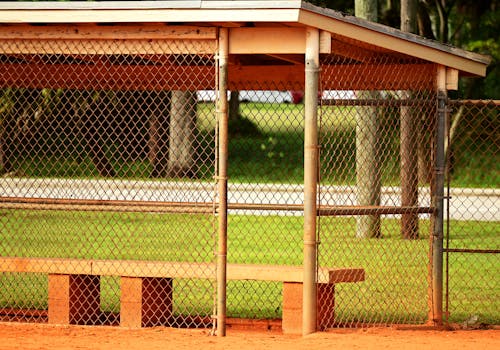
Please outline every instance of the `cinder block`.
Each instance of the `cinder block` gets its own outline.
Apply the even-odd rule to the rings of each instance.
[[[134,328],[140,328],[142,323],[142,278],[128,277],[121,277],[121,286],[120,309],[120,325],[125,327]]]
[[[100,314],[100,277],[89,275],[69,275],[49,274],[49,295],[48,299],[49,309],[49,323],[56,324],[95,324],[99,318]]]
[[[302,334],[303,304],[303,284],[301,283],[284,282],[283,289],[283,305],[282,328],[283,332],[287,334]],[[332,327],[335,321],[334,313],[335,311],[335,288],[334,284],[318,284],[317,295],[317,325],[318,329],[324,329]]]
[[[65,325],[69,324],[70,307],[69,306],[70,275],[61,275],[49,274],[48,279],[48,322],[52,324],[63,324]]]
[[[283,287],[283,302],[282,325],[283,332],[289,334],[301,334],[302,332],[303,294],[303,283],[288,282],[284,282]]]

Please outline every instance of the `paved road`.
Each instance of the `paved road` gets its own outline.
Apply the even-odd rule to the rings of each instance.
[[[216,195],[216,184],[204,182],[178,182],[110,180],[41,179],[17,178],[0,178],[0,197],[102,200],[151,201],[208,203],[213,202]],[[450,192],[450,218],[460,220],[500,221],[500,189],[471,189],[453,188]],[[290,204],[301,205],[303,202],[302,185],[261,184],[230,184],[228,190],[228,199],[230,203],[251,204]],[[356,205],[355,186],[323,186],[320,192],[320,200],[322,204],[334,206],[351,206]],[[381,204],[385,206],[400,206],[400,189],[396,187],[384,187],[382,193]],[[430,198],[428,189],[422,188],[419,194],[419,206],[430,206]],[[266,211],[259,214],[301,215],[301,211]],[[255,211],[241,210],[232,210],[236,213],[255,213]]]

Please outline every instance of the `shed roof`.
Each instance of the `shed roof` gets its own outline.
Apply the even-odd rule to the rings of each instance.
[[[344,14],[336,11],[315,6],[300,0],[187,0],[183,1],[113,1],[91,2],[0,2],[0,24],[39,23],[53,24],[60,23],[70,24],[89,23],[166,23],[208,26],[247,27],[264,27],[269,26],[280,28],[315,27],[335,35],[354,39],[359,42],[377,46],[382,49],[400,53],[455,69],[467,75],[484,76],[490,60],[488,56],[477,54],[446,45],[389,27]],[[237,53],[259,53],[244,50]]]

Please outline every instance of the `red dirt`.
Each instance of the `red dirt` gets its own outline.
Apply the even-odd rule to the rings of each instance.
[[[229,329],[226,337],[222,338],[210,336],[208,330],[193,330],[164,328],[130,329],[102,326],[95,327],[67,326],[59,326],[40,324],[8,323],[0,323],[0,349],[48,349],[52,350],[67,349],[125,349],[129,350],[184,349],[226,349],[249,350],[265,349],[269,350],[322,349],[431,349],[447,350],[468,349],[500,349],[500,334],[499,330],[447,331],[386,328],[350,329],[343,329],[317,333],[305,337],[284,335],[276,332],[233,330]]]

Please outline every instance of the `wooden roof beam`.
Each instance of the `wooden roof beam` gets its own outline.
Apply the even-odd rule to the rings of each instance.
[[[256,27],[242,27],[240,28],[230,28],[229,33],[229,54],[303,54],[305,51],[305,28],[284,28],[272,27],[268,28]]]
[[[0,65],[0,87],[95,89],[102,90],[200,90],[215,88],[215,68],[210,66],[165,66],[123,65],[29,64],[5,63]],[[370,89],[383,90],[411,90],[417,88],[433,88],[432,73],[435,69],[433,64],[391,65],[368,65],[322,66],[322,90],[366,90]],[[304,83],[304,65],[250,66],[229,65],[229,89],[275,90],[277,85],[284,89],[295,89]]]
[[[161,24],[152,23],[145,25],[138,24],[124,25],[125,24],[105,26],[93,24],[79,24],[63,25],[59,24],[53,25],[36,26],[25,24],[15,25],[0,25],[0,40],[18,39],[55,40],[77,40],[81,39],[92,40],[112,40],[117,39],[140,40],[148,39],[165,40],[186,39],[184,40],[203,39],[217,39],[216,27],[188,26],[172,26]]]
[[[158,40],[154,39],[130,40],[112,39],[90,40],[68,39],[55,40],[23,39],[15,39],[7,40],[0,40],[0,53],[8,55],[16,55],[20,54],[31,55],[64,55],[68,56],[83,55],[130,55],[173,54],[197,54],[201,55],[214,54],[216,45],[216,40],[194,40],[180,39]]]

